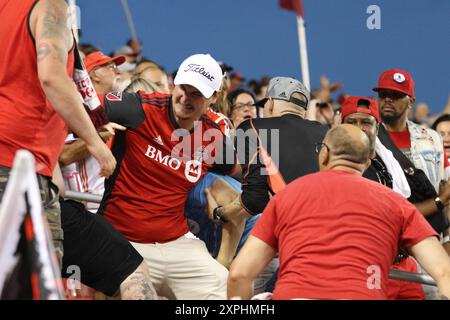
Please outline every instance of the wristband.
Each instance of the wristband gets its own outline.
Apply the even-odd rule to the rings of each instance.
[[[213,211],[213,216],[214,220],[221,223],[225,223],[229,221],[225,219],[224,216],[222,208],[222,206],[217,206]]]
[[[437,208],[441,211],[445,208],[445,207],[440,198],[441,197],[436,197],[434,200],[435,203]]]

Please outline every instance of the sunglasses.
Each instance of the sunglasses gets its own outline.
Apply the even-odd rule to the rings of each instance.
[[[378,93],[379,98],[382,99],[390,98],[392,100],[397,100],[402,99],[406,96],[408,96],[405,94],[397,91],[387,90],[380,90]]]

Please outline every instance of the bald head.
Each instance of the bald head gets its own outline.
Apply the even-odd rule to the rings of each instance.
[[[324,142],[328,147],[327,155],[319,158],[321,168],[331,169],[337,166],[342,167],[347,167],[361,172],[362,173],[366,168],[370,154],[370,142],[366,134],[357,127],[349,124],[344,124],[335,127],[329,131],[325,137]]]

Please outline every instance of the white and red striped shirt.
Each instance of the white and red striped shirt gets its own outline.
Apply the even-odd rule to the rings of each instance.
[[[100,167],[98,161],[91,155],[82,160],[61,168],[63,175],[66,189],[71,191],[84,192],[102,196],[105,190],[104,185],[105,178],[99,175]],[[86,205],[87,209],[92,212],[96,212],[99,206],[98,203],[87,202]],[[65,143],[68,144],[73,143],[76,139],[73,134],[69,134],[66,139]]]
[[[207,110],[205,113],[206,116],[218,125],[219,125],[220,129],[225,136],[230,137],[231,130],[230,129],[230,121],[226,116],[221,113],[213,111],[209,106]]]

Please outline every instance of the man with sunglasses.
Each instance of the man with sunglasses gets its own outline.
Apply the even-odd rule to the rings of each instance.
[[[450,204],[450,198],[441,196],[447,184],[445,170],[449,165],[448,161],[445,155],[443,142],[441,136],[435,131],[408,120],[408,111],[412,106],[415,101],[415,84],[411,75],[406,71],[398,69],[392,69],[383,72],[379,77],[378,86],[372,90],[378,92],[380,111],[384,127],[397,148],[410,160],[414,167],[423,171],[433,186],[438,195],[434,200],[425,202],[426,207],[420,209],[423,211],[430,211],[432,212],[441,211]],[[444,242],[448,241],[448,221],[438,221],[443,230],[444,247],[449,246]],[[427,299],[434,298],[435,294],[433,288],[424,286]],[[389,148],[385,138],[381,140]],[[435,219],[440,218],[436,214]]]
[[[445,167],[449,167],[446,159],[442,139],[439,134],[435,131],[416,124],[408,120],[408,112],[415,100],[414,88],[415,86],[414,81],[410,74],[406,71],[398,69],[392,69],[382,73],[379,79],[377,87],[372,90],[378,92],[380,109],[382,119],[383,123],[395,145],[409,158],[416,168],[423,170],[438,192],[440,181],[445,179]],[[442,205],[448,205],[448,202]]]

